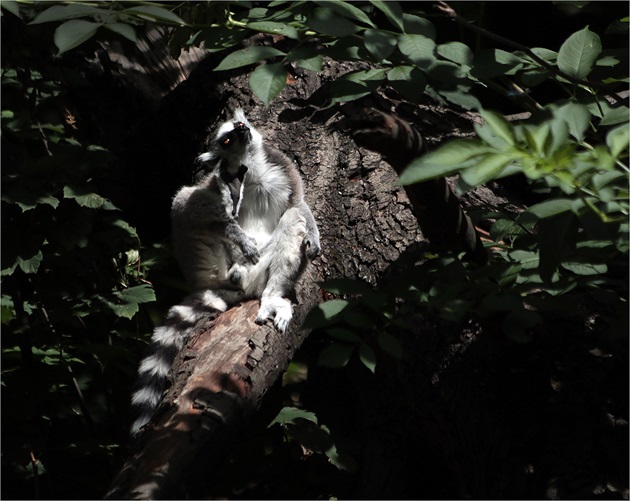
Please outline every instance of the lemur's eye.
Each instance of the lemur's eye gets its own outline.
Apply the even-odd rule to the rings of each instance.
[[[223,142],[223,144],[227,146],[230,142],[230,138],[226,138]]]
[[[238,122],[236,123],[235,124],[235,128],[238,128],[243,127],[246,125],[242,122]]]

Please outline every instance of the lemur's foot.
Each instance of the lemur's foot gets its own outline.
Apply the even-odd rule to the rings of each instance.
[[[261,299],[261,305],[255,320],[256,324],[263,324],[268,319],[273,319],[273,322],[276,327],[281,333],[285,333],[292,319],[292,307],[290,301],[287,299],[279,297]]]
[[[227,277],[230,282],[239,288],[243,288],[247,273],[247,269],[243,266],[239,264],[234,264],[228,272]]]
[[[305,253],[307,257],[311,260],[315,258],[320,254],[321,250],[319,239],[316,234],[307,234],[305,237],[303,242],[305,247]]]

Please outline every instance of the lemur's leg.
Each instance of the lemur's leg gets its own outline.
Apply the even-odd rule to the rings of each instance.
[[[246,293],[260,297],[261,305],[255,322],[262,323],[269,318],[273,318],[274,323],[279,330],[284,332],[288,326],[292,316],[292,309],[290,301],[287,297],[292,291],[295,282],[302,268],[304,257],[304,239],[307,233],[307,228],[305,219],[298,208],[291,208],[284,213],[269,241],[261,250],[261,259],[255,266],[251,267],[247,278]]]

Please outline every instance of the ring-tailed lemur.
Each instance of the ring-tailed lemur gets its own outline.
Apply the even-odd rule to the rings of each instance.
[[[261,324],[270,318],[282,333],[286,330],[292,318],[292,307],[288,297],[305,263],[305,256],[311,259],[320,253],[319,232],[311,211],[304,201],[301,178],[293,162],[278,150],[264,143],[261,134],[251,126],[239,108],[231,119],[219,128],[209,151],[199,156],[199,160],[209,165],[212,171],[195,185],[183,187],[174,197],[171,214],[173,243],[176,257],[186,279],[194,292],[181,304],[171,308],[164,325],[155,329],[148,355],[139,366],[139,380],[131,401],[138,417],[130,430],[134,436],[150,419],[162,396],[166,376],[176,355],[183,346],[192,329],[203,316],[214,310],[223,311],[242,300],[256,297],[261,299],[256,321]]]

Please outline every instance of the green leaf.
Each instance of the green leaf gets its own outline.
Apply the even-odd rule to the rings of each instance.
[[[374,68],[375,69],[363,70],[358,70],[347,73],[339,77],[337,81],[346,81],[353,82],[361,84],[366,85],[371,82],[377,82],[381,80],[385,79],[386,73],[384,69],[380,69]]]
[[[4,0],[0,3],[0,7],[5,10],[9,12],[15,16],[21,19],[20,9],[18,3],[14,0]]]
[[[397,44],[396,37],[386,32],[373,29],[366,29],[364,33],[364,43],[367,50],[377,58],[377,60],[382,61],[388,58],[394,50]]]
[[[569,133],[579,142],[583,141],[586,131],[590,124],[591,114],[585,105],[570,102],[553,111],[555,116],[560,118],[566,122],[569,128]]]
[[[37,15],[32,21],[28,23],[30,25],[39,24],[48,22],[73,19],[83,17],[98,15],[106,16],[108,11],[87,5],[76,3],[74,3],[69,5],[63,6],[56,5],[49,8]]]
[[[611,171],[594,174],[591,179],[591,183],[594,188],[598,191],[607,186],[611,183],[617,180],[625,179],[628,175],[616,169],[615,171]]]
[[[222,28],[212,28],[210,29],[202,30],[197,38],[203,41],[206,50],[210,52],[217,52],[222,51],[227,48],[232,47],[238,43],[251,33],[243,29],[238,31],[232,29]]]
[[[391,355],[397,359],[402,359],[403,353],[402,347],[398,339],[394,336],[388,333],[384,332],[379,332],[377,335],[377,341],[379,345],[383,350]]]
[[[106,23],[104,27],[124,37],[134,43],[138,42],[137,41],[137,36],[134,27],[128,24],[120,23]]]
[[[72,20],[64,23],[57,27],[54,34],[54,43],[59,50],[59,54],[61,54],[80,45],[90,39],[96,33],[98,28],[102,24],[80,20]]]
[[[387,79],[390,81],[406,81],[411,79],[413,70],[417,70],[416,66],[397,66],[390,69],[387,73]]]
[[[336,60],[343,61],[349,60],[350,61],[363,61],[369,58],[369,53],[364,48],[363,44],[359,45],[358,44],[357,40],[350,37],[346,37],[344,38],[338,39],[328,43],[324,52],[324,55],[328,56]]]
[[[327,8],[317,7],[309,14],[306,23],[312,30],[335,37],[343,37],[354,34],[359,28],[351,21],[348,18],[340,16],[331,9]]]
[[[344,310],[348,305],[348,301],[341,299],[333,299],[320,304],[316,308],[320,310],[324,314],[324,318],[328,319],[332,318],[336,315]]]
[[[436,38],[436,30],[434,25],[430,21],[425,18],[403,12],[404,33],[411,34],[422,35],[433,40]]]
[[[606,137],[606,143],[614,157],[618,157],[623,151],[628,149],[629,143],[629,137],[630,133],[629,126],[626,122],[625,124],[610,130]]]
[[[354,332],[348,329],[340,327],[327,328],[326,331],[332,338],[343,342],[357,345],[361,343],[362,341],[361,337]]]
[[[388,85],[398,92],[404,97],[414,102],[420,102],[423,97],[423,92],[426,87],[427,79],[425,73],[421,70],[414,66],[396,66],[387,72]]]
[[[333,368],[340,368],[346,366],[350,359],[353,351],[356,347],[348,345],[335,343],[323,349],[319,356],[317,365]]]
[[[8,324],[16,315],[14,304],[11,296],[7,295],[2,295],[0,300],[1,324],[4,325]]]
[[[121,13],[133,15],[151,21],[165,22],[180,25],[185,25],[186,23],[178,16],[169,10],[156,6],[146,5],[148,6],[138,6],[123,10]]]
[[[455,41],[442,44],[437,46],[437,53],[447,60],[463,65],[471,66],[473,61],[474,54],[468,46],[460,42]]]
[[[475,54],[471,74],[476,77],[483,79],[512,74],[516,73],[523,65],[523,60],[514,54],[498,49],[483,49]]]
[[[78,204],[83,207],[92,208],[101,208],[107,201],[106,199],[94,193],[77,193],[74,188],[69,186],[65,186],[63,191],[64,195],[64,198],[71,198],[75,199]]]
[[[323,327],[333,322],[337,317],[349,304],[349,302],[345,300],[332,300],[322,303],[321,303],[311,310],[307,316],[304,322],[303,328],[316,328]]]
[[[298,46],[290,51],[287,56],[287,62],[296,62],[301,67],[316,72],[320,72],[322,68],[323,58],[320,51],[311,46]]]
[[[482,109],[480,111],[480,115],[489,126],[495,134],[495,135],[503,140],[510,145],[514,145],[515,141],[514,133],[512,125],[502,116],[499,114],[488,110]]]
[[[286,85],[287,73],[283,63],[267,64],[260,66],[254,70],[250,76],[250,85],[255,95],[262,101],[268,109],[270,103],[275,97],[279,95]]]
[[[549,79],[551,75],[548,70],[540,69],[534,69],[526,71],[521,74],[521,78],[522,84],[526,87],[534,87],[540,84]]]
[[[269,428],[276,424],[285,425],[289,424],[294,423],[296,419],[303,419],[318,424],[318,421],[316,416],[313,412],[307,411],[293,407],[283,407],[280,411],[267,427]]]
[[[607,265],[602,263],[599,264],[595,263],[569,262],[562,262],[561,267],[578,275],[585,276],[602,275],[607,273],[608,269]]]
[[[434,62],[429,69],[429,76],[433,79],[439,82],[449,83],[454,84],[467,77],[462,67],[458,64],[448,61],[439,60]]]
[[[510,258],[521,266],[523,270],[533,269],[538,268],[539,264],[539,257],[537,253],[533,251],[521,250],[510,251],[509,254]]]
[[[412,62],[418,66],[428,68],[436,59],[436,45],[434,41],[422,35],[400,35],[398,38],[398,46],[400,51]]]
[[[351,3],[343,1],[337,0],[332,1],[328,0],[316,1],[312,2],[323,8],[328,9],[347,18],[361,22],[374,28],[375,26],[366,13]]]
[[[568,75],[579,79],[583,79],[588,76],[591,71],[596,60],[602,49],[601,42],[599,36],[586,28],[573,34],[563,43],[558,53],[558,57],[557,62],[559,69]]]
[[[406,185],[450,175],[459,171],[464,163],[472,160],[476,157],[489,153],[493,150],[482,143],[473,140],[461,139],[457,139],[444,145],[434,152],[428,154],[420,157],[412,162],[403,172],[400,177],[401,184]]]
[[[369,2],[382,12],[383,12],[389,21],[401,31],[404,31],[403,11],[399,3],[395,1],[369,0],[371,1]]]
[[[260,46],[253,46],[233,52],[224,58],[214,70],[215,71],[222,71],[245,66],[273,57],[286,55],[285,53],[272,47]]]
[[[362,343],[359,348],[359,357],[362,363],[373,373],[375,372],[376,362],[376,355],[373,349],[366,343]]]
[[[122,291],[115,291],[113,294],[116,302],[103,298],[103,302],[119,317],[130,319],[139,311],[138,304],[146,303],[155,301],[155,295],[153,289],[146,283],[141,285],[129,288]]]
[[[629,118],[629,111],[628,107],[624,106],[619,106],[614,108],[605,114],[601,120],[599,125],[604,126],[616,125],[621,123],[628,122]]]
[[[352,473],[358,471],[358,464],[356,460],[349,455],[343,451],[338,451],[337,446],[333,444],[330,448],[325,451],[325,455],[328,457],[330,462],[340,470],[348,471]],[[322,428],[326,428],[323,425]]]
[[[299,39],[299,35],[296,29],[288,24],[270,21],[255,21],[247,24],[247,28],[260,32],[280,35],[297,40]]]
[[[121,291],[119,297],[124,301],[131,304],[140,304],[152,302],[156,301],[155,293],[153,289],[150,285],[146,284],[143,284],[136,286],[125,289]]]
[[[470,186],[474,187],[485,183],[497,177],[502,172],[505,167],[513,161],[512,156],[507,155],[500,153],[492,153],[483,157],[473,165],[465,169],[461,173],[461,179]]]
[[[558,53],[552,50],[545,48],[537,47],[530,49],[533,53],[545,61],[553,64],[557,61]],[[537,65],[540,63],[534,63]]]
[[[18,256],[17,259],[17,263],[20,268],[24,273],[28,274],[32,274],[37,272],[41,263],[43,259],[43,255],[41,251],[38,251],[35,255],[28,259],[24,259]]]
[[[380,86],[381,81],[385,79],[385,69],[371,69],[369,70],[358,70],[344,74],[331,84],[330,89],[330,94],[332,98],[331,104],[338,102],[354,100],[369,94]]]
[[[549,139],[545,144],[545,155],[548,157],[553,157],[554,161],[561,157],[566,148],[571,146],[568,144],[569,132],[569,124],[564,120],[560,118],[553,118],[550,123],[550,135]],[[560,162],[557,162],[557,166],[561,166]]]
[[[529,208],[528,211],[541,219],[552,217],[565,212],[572,211],[574,202],[572,199],[556,198],[551,200],[545,201],[535,205]]]
[[[300,67],[314,72],[321,72],[323,63],[323,55],[317,55],[311,58],[297,60],[296,64]]]
[[[450,102],[467,110],[478,109],[482,107],[480,102],[470,91],[470,86],[458,84],[455,89],[440,88],[438,92],[440,96],[441,96]]]
[[[551,127],[548,121],[540,125],[527,124],[522,127],[522,131],[526,142],[530,149],[539,155],[543,155],[545,145],[549,139]],[[524,169],[528,175],[527,169]]]
[[[502,139],[497,136],[494,131],[486,121],[482,125],[475,123],[474,126],[475,131],[479,139],[480,139],[497,150],[508,150],[508,144]]]
[[[46,204],[56,209],[59,205],[59,199],[49,194],[43,195],[38,195],[29,191],[27,188],[17,187],[15,189],[7,190],[2,196],[3,201],[16,204],[21,208],[22,212],[25,212],[36,207],[37,205]]]

